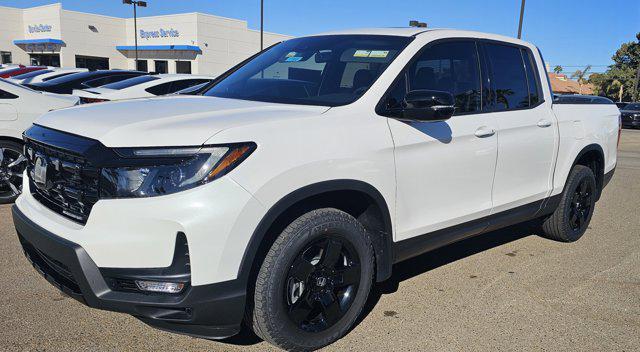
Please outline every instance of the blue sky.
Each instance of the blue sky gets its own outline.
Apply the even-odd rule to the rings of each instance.
[[[299,35],[344,28],[406,26],[410,19],[417,19],[428,23],[430,27],[442,27],[475,30],[516,36],[520,0],[461,0],[455,1],[437,0],[317,0],[313,1],[289,0],[265,0],[265,31]],[[565,66],[565,73],[569,73],[588,64],[594,65],[594,71],[604,71],[611,62],[611,57],[621,43],[635,40],[635,33],[640,32],[640,0],[587,0],[581,1],[553,0],[528,0],[526,6],[522,38],[540,47],[547,62],[551,65],[559,64]],[[259,0],[148,0],[149,8],[140,9],[140,16],[190,12],[194,11],[247,20],[250,28],[259,28]],[[27,7],[62,2],[65,9],[124,17],[132,16],[130,7],[123,5],[121,0],[0,0],[0,6],[12,6]]]

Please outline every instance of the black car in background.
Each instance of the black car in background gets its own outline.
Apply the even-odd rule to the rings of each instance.
[[[94,71],[76,73],[57,78],[44,82],[23,85],[35,90],[61,94],[72,94],[73,89],[80,89],[93,88],[135,77],[148,74],[148,72],[120,70],[100,70]]]
[[[622,117],[622,123],[623,127],[634,128],[640,128],[640,102],[630,103],[620,110]]]
[[[615,103],[618,108],[618,109],[622,110],[630,103],[628,102],[615,102]]]
[[[554,95],[553,102],[563,104],[613,104],[613,101],[605,97],[596,96],[592,95],[579,95]]]

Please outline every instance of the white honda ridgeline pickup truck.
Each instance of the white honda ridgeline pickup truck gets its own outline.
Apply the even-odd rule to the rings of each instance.
[[[565,243],[579,239],[587,229],[595,204],[614,171],[620,130],[620,113],[614,104],[555,104],[541,55],[535,45],[507,37],[466,31],[406,28],[353,30],[297,38],[274,45],[219,76],[200,96],[176,96],[96,104],[53,111],[39,118],[24,134],[27,168],[22,193],[13,208],[15,227],[27,257],[45,278],[68,295],[92,307],[127,313],[161,329],[215,340],[237,334],[244,322],[261,338],[284,349],[311,350],[330,344],[346,334],[359,317],[373,283],[390,278],[393,264],[456,241],[526,220],[539,219],[545,235]]]

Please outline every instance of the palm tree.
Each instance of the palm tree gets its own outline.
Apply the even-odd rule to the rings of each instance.
[[[624,91],[624,86],[622,82],[617,79],[613,79],[607,86],[607,91],[610,91],[614,89],[619,86],[618,97],[619,102],[622,102],[622,99]]]
[[[576,70],[571,76],[571,78],[577,78],[577,81],[579,85],[579,94],[582,94],[582,87],[587,81],[586,77],[588,72],[591,68],[592,67],[591,65],[587,65],[584,70]]]
[[[560,74],[563,70],[562,66],[558,65],[556,65],[553,70],[555,74]]]

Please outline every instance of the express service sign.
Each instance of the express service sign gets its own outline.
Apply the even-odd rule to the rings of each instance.
[[[180,37],[180,33],[179,31],[172,28],[170,29],[162,29],[151,31],[139,30],[139,34],[142,39],[159,38],[166,38],[171,37],[175,38]]]
[[[27,27],[29,33],[41,33],[52,32],[52,25],[46,24],[37,24],[35,25],[28,25],[28,29]]]

